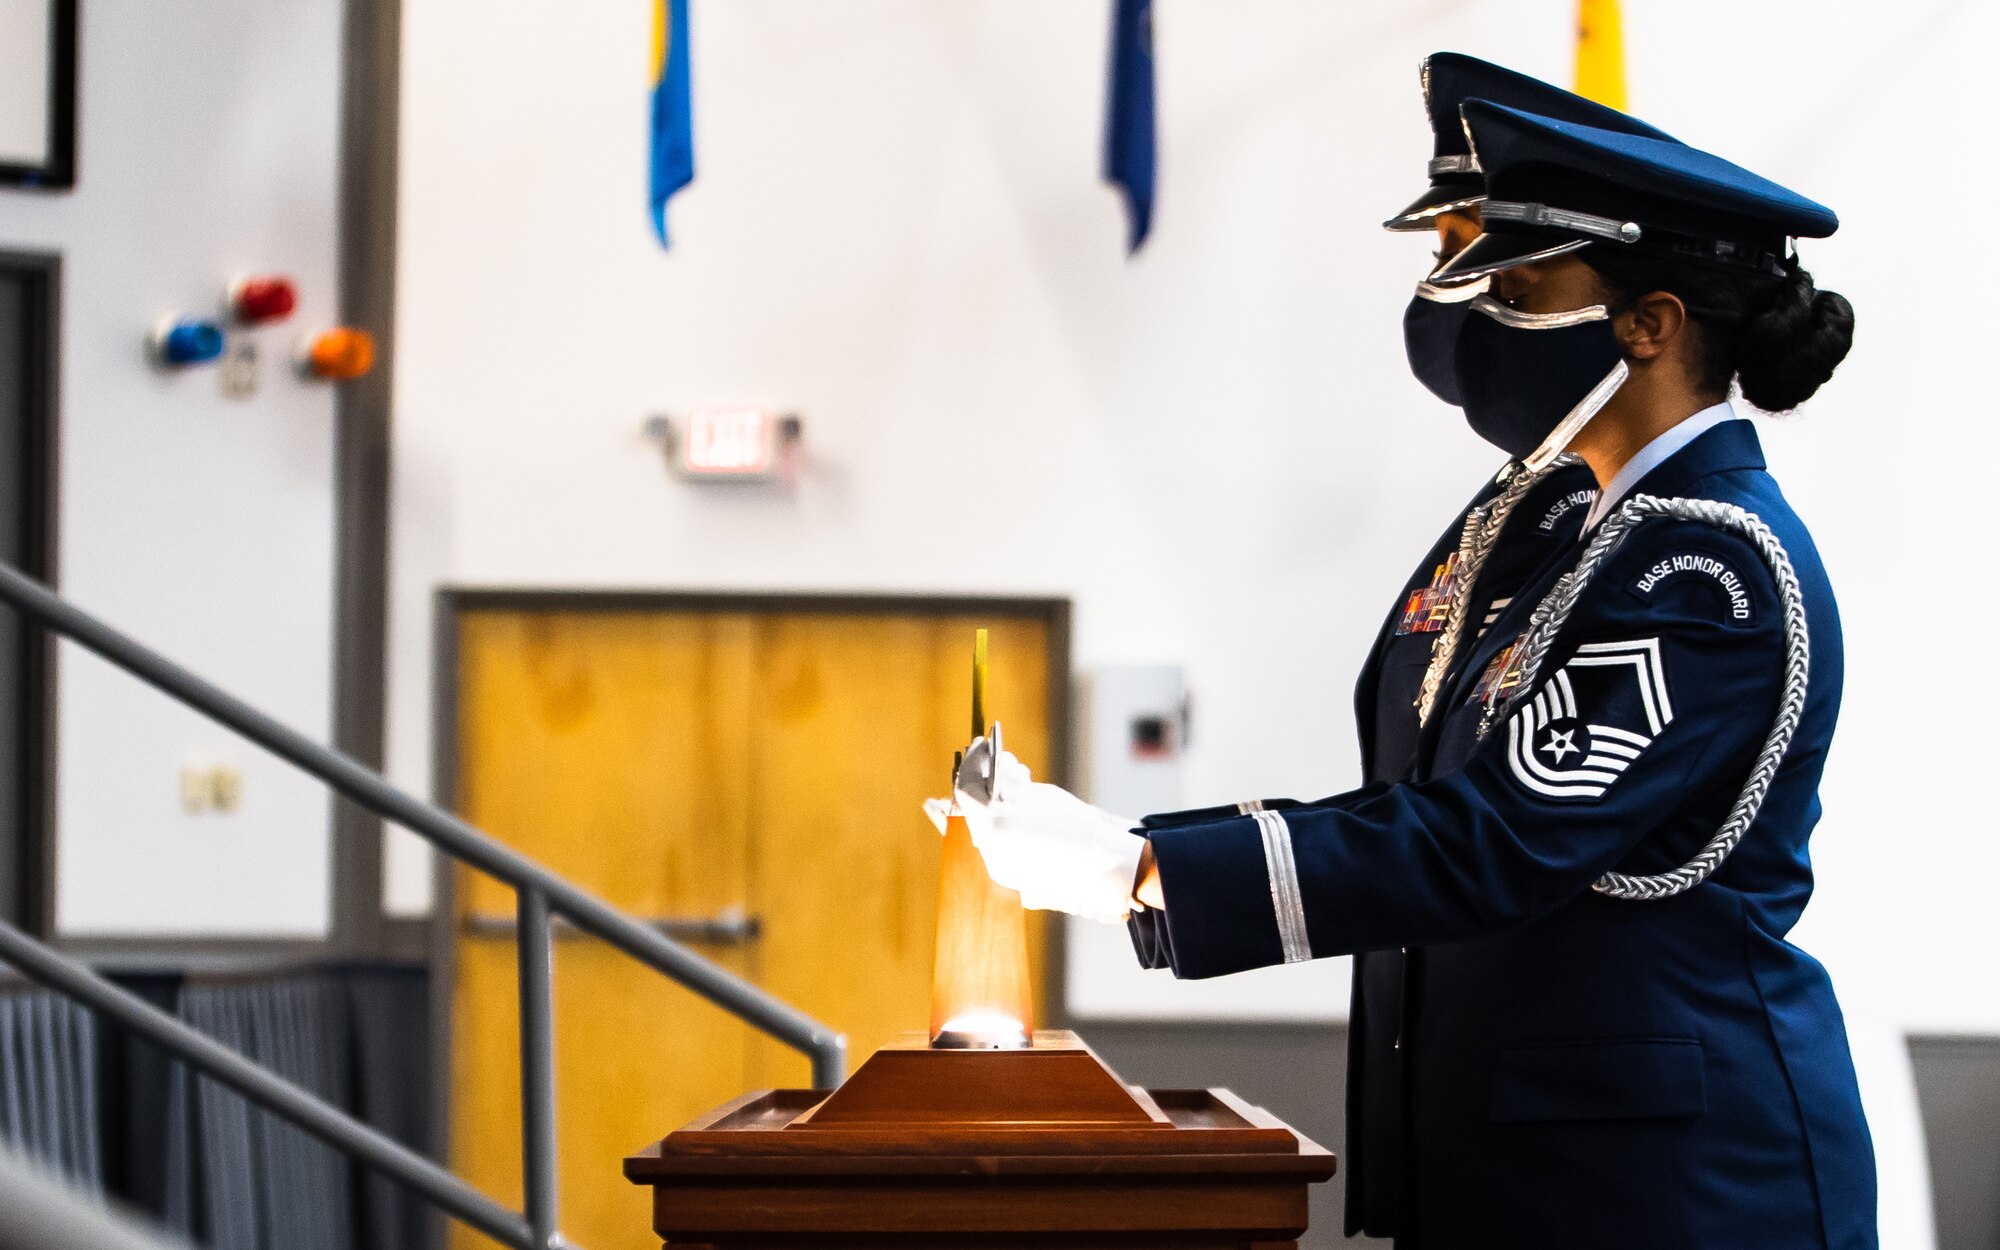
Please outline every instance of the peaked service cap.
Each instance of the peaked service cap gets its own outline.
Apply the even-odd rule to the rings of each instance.
[[[1595,244],[1625,246],[1671,259],[1778,277],[1791,238],[1831,236],[1839,221],[1829,208],[1719,157],[1679,143],[1540,116],[1491,101],[1473,99],[1461,108],[1469,143],[1481,163],[1487,185],[1480,236],[1435,271],[1429,280],[1448,285],[1472,281],[1520,264],[1546,259]]]
[[[1428,167],[1430,187],[1383,225],[1392,232],[1428,229],[1440,213],[1477,205],[1485,195],[1485,184],[1460,119],[1460,107],[1468,98],[1491,100],[1537,114],[1611,130],[1621,130],[1670,142],[1672,137],[1638,119],[1538,79],[1471,56],[1441,51],[1426,58],[1419,70],[1426,108],[1433,133],[1433,155]]]

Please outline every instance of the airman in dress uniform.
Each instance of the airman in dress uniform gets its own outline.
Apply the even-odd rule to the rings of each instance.
[[[1476,639],[1508,605],[1534,568],[1574,543],[1597,493],[1595,477],[1552,433],[1575,428],[1562,420],[1599,379],[1589,378],[1555,411],[1476,403],[1466,414],[1476,431],[1510,457],[1433,545],[1385,619],[1356,682],[1354,701],[1364,783],[1385,784],[1404,779],[1415,755],[1425,677],[1449,663],[1449,652]],[[1539,80],[1471,56],[1441,51],[1424,60],[1419,79],[1434,142],[1425,190],[1383,225],[1393,232],[1436,230],[1439,262],[1448,261],[1477,235],[1485,185],[1459,113],[1467,98],[1489,99],[1540,115],[1667,140],[1671,137],[1639,120]],[[1348,1235],[1394,1236],[1401,1201],[1404,1112],[1399,1037],[1406,963],[1404,952],[1398,949],[1356,954],[1349,1017],[1344,1217]],[[1456,376],[1455,344],[1483,282],[1449,286],[1419,282],[1404,319],[1407,355],[1417,379],[1447,404],[1464,408],[1466,392]]]
[[[1833,594],[1809,534],[1765,469],[1754,430],[1730,405],[1730,387],[1767,412],[1794,408],[1826,381],[1851,344],[1852,310],[1800,267],[1792,240],[1829,236],[1838,222],[1827,208],[1719,158],[1660,138],[1555,119],[1475,97],[1459,110],[1485,183],[1482,234],[1432,275],[1437,285],[1487,281],[1451,346],[1467,402],[1558,412],[1580,379],[1601,378],[1563,421],[1599,487],[1579,540],[1548,556],[1419,693],[1421,724],[1406,776],[1307,804],[1262,803],[1147,820],[1134,840],[1114,820],[999,757],[991,804],[962,787],[959,798],[994,876],[1030,902],[1102,917],[1128,902],[1142,960],[1193,978],[1336,954],[1408,948],[1391,1095],[1406,1113],[1399,1153],[1360,1162],[1394,1174],[1396,1244],[1428,1250],[1875,1246],[1873,1160],[1839,1007],[1824,968],[1786,939],[1812,891],[1807,845],[1841,691],[1841,633]],[[1386,1077],[1364,1068],[1367,1098]]]

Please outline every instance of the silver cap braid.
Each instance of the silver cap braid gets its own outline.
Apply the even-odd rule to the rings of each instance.
[[[1458,547],[1460,588],[1448,608],[1445,626],[1435,640],[1416,703],[1419,725],[1427,723],[1463,636],[1470,613],[1469,604],[1477,575],[1490,555],[1513,509],[1534,485],[1556,469],[1582,463],[1574,454],[1563,454],[1540,469],[1531,471],[1516,466],[1503,491],[1485,504],[1470,510],[1465,518]]]
[[[1561,578],[1533,611],[1527,632],[1517,646],[1519,677],[1507,699],[1499,701],[1500,682],[1488,693],[1479,732],[1483,737],[1495,720],[1506,716],[1532,688],[1542,664],[1589,581],[1634,528],[1654,517],[1694,521],[1739,534],[1756,547],[1775,577],[1783,612],[1784,678],[1777,714],[1742,789],[1723,824],[1695,857],[1671,872],[1646,877],[1607,872],[1592,885],[1595,891],[1618,899],[1649,900],[1671,897],[1701,883],[1727,858],[1757,816],[1802,718],[1808,687],[1810,656],[1805,608],[1796,573],[1780,541],[1758,517],[1737,506],[1716,501],[1640,495],[1629,498],[1601,524],[1576,566]]]

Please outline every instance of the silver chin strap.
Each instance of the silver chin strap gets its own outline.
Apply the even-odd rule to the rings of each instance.
[[[1501,494],[1468,514],[1460,535],[1458,575],[1464,583],[1448,609],[1445,626],[1433,647],[1416,703],[1420,726],[1428,721],[1464,633],[1472,587],[1514,507],[1553,466],[1581,463],[1577,457],[1565,454],[1568,444],[1600,411],[1629,377],[1629,368],[1623,359],[1564,417],[1514,474]],[[1508,324],[1532,328],[1556,328],[1609,317],[1603,305],[1551,314],[1522,313],[1481,293],[1473,309]]]
[[[1608,871],[1592,885],[1595,891],[1622,900],[1668,899],[1701,883],[1728,857],[1758,814],[1799,725],[1807,696],[1810,659],[1805,607],[1795,571],[1780,541],[1758,517],[1735,505],[1708,500],[1643,496],[1631,497],[1601,524],[1576,566],[1560,578],[1531,614],[1528,630],[1517,645],[1519,676],[1508,699],[1497,702],[1500,681],[1489,694],[1478,733],[1483,737],[1496,719],[1504,718],[1531,689],[1548,652],[1592,578],[1636,526],[1654,517],[1698,522],[1741,535],[1759,551],[1774,576],[1783,609],[1784,679],[1777,714],[1745,783],[1721,827],[1696,856],[1670,873],[1637,877]]]
[[[1563,453],[1577,434],[1605,407],[1629,377],[1629,365],[1622,359],[1576,404],[1522,463],[1527,472],[1538,474]],[[1550,313],[1528,313],[1511,307],[1486,293],[1482,282],[1472,300],[1471,310],[1513,328],[1534,330],[1563,328],[1611,318],[1609,308],[1601,304]],[[1418,288],[1425,298],[1442,299],[1429,293],[1431,288],[1451,292],[1452,288],[1438,288],[1426,282]]]
[[[1539,473],[1565,451],[1572,440],[1608,403],[1629,377],[1629,365],[1621,357],[1613,367],[1557,425],[1537,448],[1523,462],[1524,468],[1532,473]]]
[[[1610,311],[1606,305],[1598,304],[1548,313],[1533,313],[1514,308],[1489,294],[1490,279],[1482,278],[1461,288],[1443,287],[1445,291],[1469,290],[1474,295],[1455,298],[1486,297],[1475,302],[1474,310],[1496,321],[1513,328],[1533,330],[1558,329],[1591,322],[1610,320]],[[1419,285],[1436,288],[1436,284],[1426,282]]]
[[[1447,304],[1467,302],[1486,294],[1490,285],[1489,279],[1480,279],[1474,282],[1453,286],[1442,285],[1422,280],[1417,285],[1417,296],[1432,303]]]

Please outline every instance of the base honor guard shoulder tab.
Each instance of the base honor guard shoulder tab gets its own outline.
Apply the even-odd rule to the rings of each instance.
[[[1754,599],[1737,559],[1719,552],[1694,548],[1677,548],[1662,553],[1633,577],[1626,587],[1633,596],[1648,603],[1664,602],[1670,599],[1679,604],[1709,603],[1716,608],[1716,619],[1726,624],[1749,627],[1757,622]]]
[[[1547,506],[1535,527],[1535,532],[1542,535],[1555,535],[1580,526],[1582,520],[1596,500],[1599,493],[1594,489],[1580,488],[1565,493]],[[1568,518],[1570,525],[1562,524]]]

